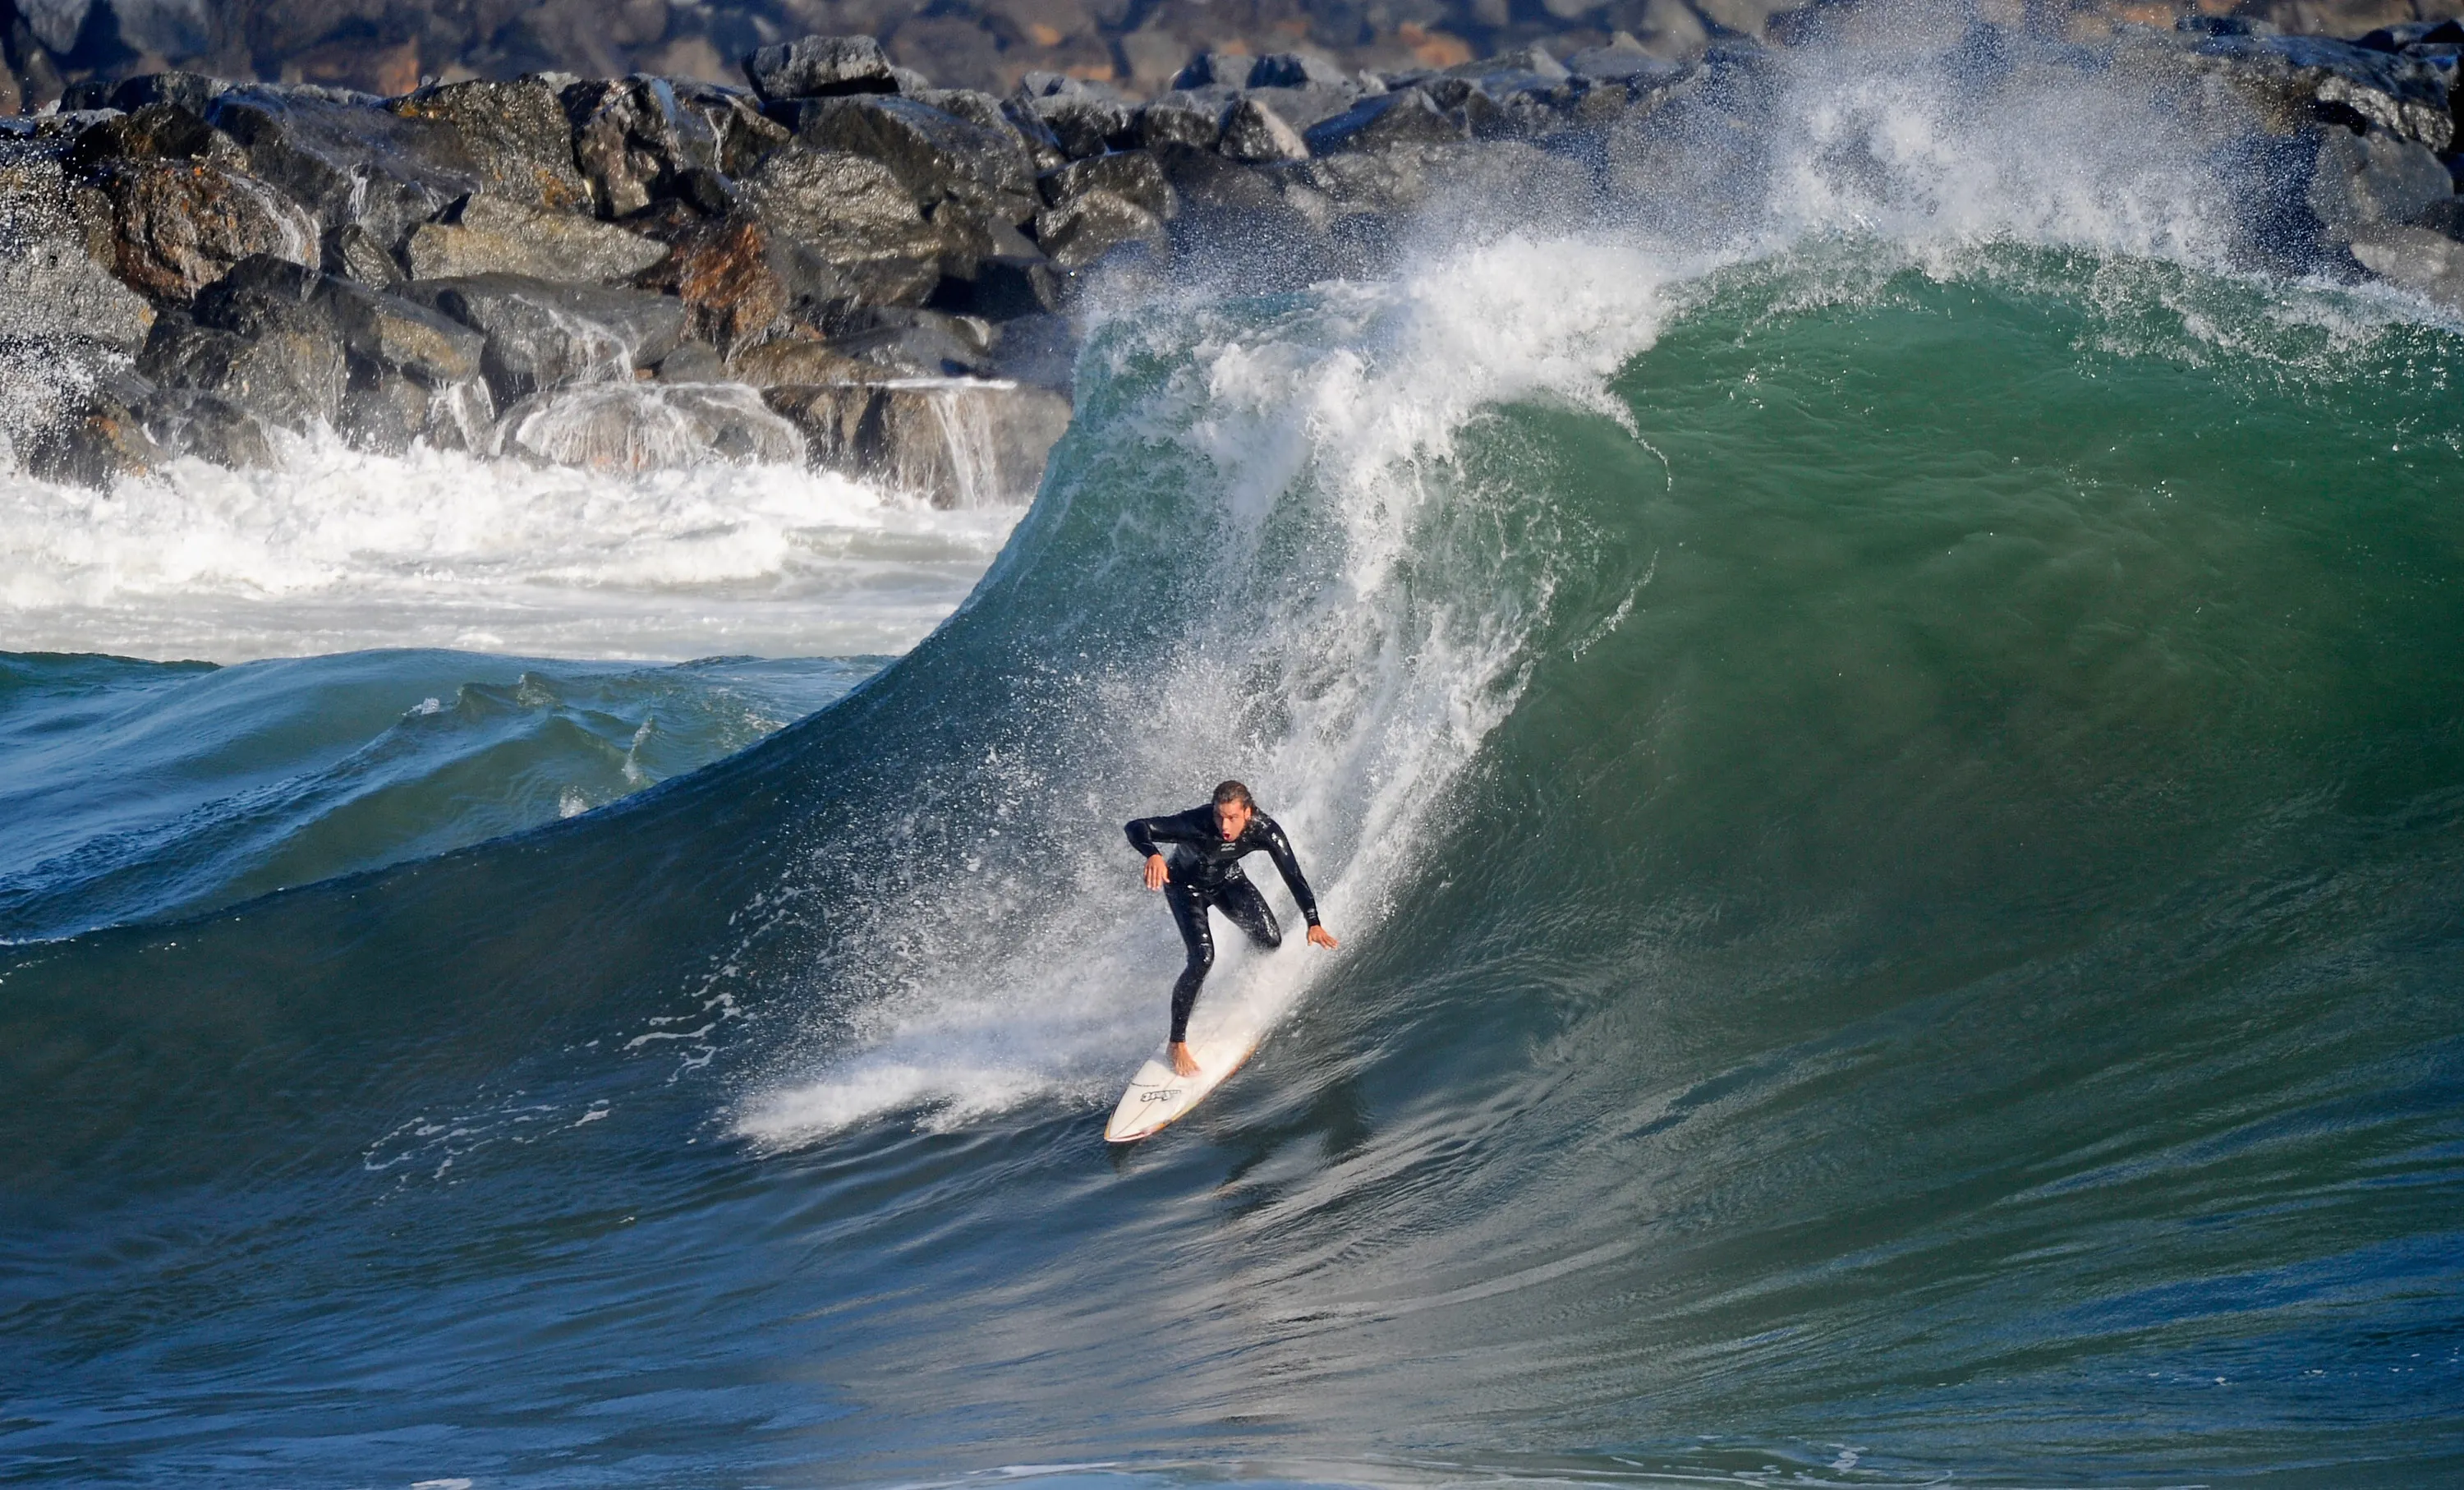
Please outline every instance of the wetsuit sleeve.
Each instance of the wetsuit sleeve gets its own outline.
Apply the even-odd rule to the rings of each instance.
[[[1314,928],[1320,924],[1319,913],[1313,894],[1298,865],[1296,857],[1279,824],[1274,824],[1264,835],[1264,844],[1309,925]]]
[[[1199,835],[1187,821],[1188,813],[1133,820],[1124,827],[1130,844],[1144,858],[1160,852],[1158,844],[1199,842]]]

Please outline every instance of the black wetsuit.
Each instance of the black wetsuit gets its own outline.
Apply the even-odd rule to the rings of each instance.
[[[1137,820],[1125,825],[1129,842],[1144,858],[1170,849],[1166,898],[1188,950],[1188,960],[1174,988],[1171,1010],[1171,1041],[1183,1041],[1189,1016],[1215,957],[1207,912],[1210,906],[1219,908],[1258,945],[1271,949],[1281,945],[1281,927],[1261,893],[1241,870],[1239,860],[1251,852],[1268,852],[1309,926],[1320,925],[1315,900],[1282,829],[1265,813],[1254,811],[1240,838],[1227,842],[1221,839],[1212,804],[1173,815]]]

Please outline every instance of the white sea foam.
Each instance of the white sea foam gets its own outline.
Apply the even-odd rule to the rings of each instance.
[[[292,440],[278,471],[229,471],[189,460],[103,492],[0,475],[0,647],[234,660],[392,646],[434,646],[580,658],[677,659],[717,653],[850,655],[903,651],[957,604],[1004,539],[1018,509],[940,512],[845,478],[794,467],[723,464],[645,472],[590,471],[419,450],[402,459],[357,453],[330,440]]]
[[[1804,303],[1866,296],[1907,268],[1956,277],[2013,243],[2231,274],[2245,246],[2233,194],[2254,185],[2219,174],[2207,148],[2230,122],[2231,102],[2157,108],[2144,80],[2018,61],[1982,92],[1956,80],[1962,62],[1886,50],[1779,59],[1753,144],[1714,178],[1684,157],[1700,141],[1612,140],[1607,156],[1627,195],[1566,207],[1564,231],[1499,226],[1460,198],[1429,216],[1421,252],[1382,284],[1321,284],[1281,315],[1253,304],[1235,314],[1193,293],[1114,344],[1119,360],[1177,360],[1178,373],[1102,438],[1140,441],[1167,480],[1191,471],[1221,511],[1212,544],[1220,590],[1266,590],[1236,630],[1173,637],[1136,673],[1055,704],[1043,728],[1086,739],[1084,773],[1053,780],[1033,755],[990,743],[967,805],[918,799],[914,814],[978,810],[989,821],[1083,826],[1084,851],[986,849],[866,909],[860,968],[843,956],[819,974],[831,1011],[818,1048],[785,1057],[737,1107],[737,1130],[763,1146],[793,1146],[893,1112],[942,1125],[1029,1101],[1106,1099],[1157,1036],[1179,947],[1159,904],[1130,887],[1136,866],[1109,824],[1198,800],[1211,775],[1237,768],[1294,835],[1332,927],[1349,938],[1373,936],[1406,854],[1518,694],[1529,646],[1574,553],[1550,554],[1547,529],[1484,527],[1485,501],[1454,461],[1460,433],[1498,403],[1553,398],[1615,418],[1647,445],[1606,385],[1715,270],[1785,253],[1800,263]],[[1336,960],[1297,946],[1265,955],[1227,944],[1205,1001],[1284,1012]],[[1270,532],[1298,525],[1339,558],[1306,584],[1281,570],[1258,584]],[[1484,570],[1477,551],[1510,531],[1539,549]]]

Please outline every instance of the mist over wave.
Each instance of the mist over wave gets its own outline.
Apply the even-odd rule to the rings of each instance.
[[[1443,203],[1388,274],[1299,283],[1275,275],[1121,297],[1095,327],[1046,484],[963,606],[860,689],[718,763],[566,823],[172,927],[98,931],[0,962],[1,1128],[12,1464],[203,1483],[272,1465],[297,1479],[909,1483],[1061,1464],[1074,1480],[1808,1482],[2435,1482],[2464,1459],[2456,1281],[2463,680],[2455,330],[2395,295],[2284,275],[2249,207],[2270,165],[2215,151],[2217,109],[2058,52],[1994,57],[1899,43],[1750,63],[1586,161],[1538,159],[1496,198],[1520,226]],[[1160,1035],[1177,945],[1117,828],[1239,774],[1290,830],[1345,951],[1227,954],[1205,997],[1276,1010],[1278,1028],[1245,1074],[1161,1140],[1107,1154],[1097,1113]]]

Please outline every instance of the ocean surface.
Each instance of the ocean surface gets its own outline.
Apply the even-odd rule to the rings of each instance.
[[[48,1484],[501,1487],[1342,1484],[2427,1486],[2464,1478],[2464,329],[2420,302],[2255,260],[2242,182],[2127,99],[1903,58],[1783,77],[1705,200],[1616,197],[1557,219],[1436,214],[1392,273],[1295,282],[1195,273],[1104,306],[1078,366],[1075,423],[1024,513],[942,515],[794,472],[618,478],[301,452],[288,476],[199,473],[106,498],[9,482],[0,745],[0,1479]],[[1278,1013],[1255,1062],[1183,1125],[1111,1151],[1101,1119],[1161,1032],[1178,946],[1118,829],[1233,774],[1291,831],[1343,950],[1228,951],[1206,993]]]

